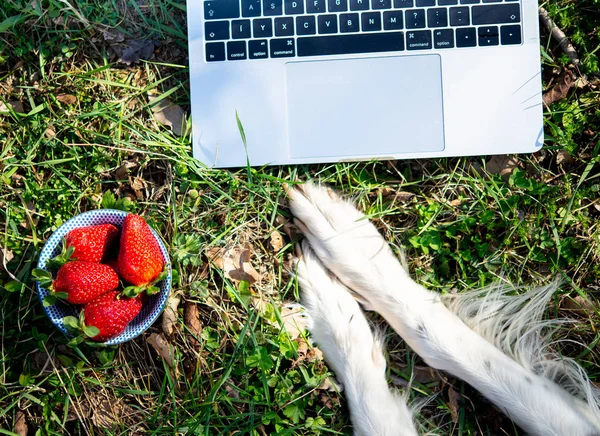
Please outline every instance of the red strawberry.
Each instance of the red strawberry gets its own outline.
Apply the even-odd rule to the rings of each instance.
[[[84,306],[84,321],[86,326],[91,326],[95,327],[99,330],[98,334],[92,337],[93,340],[103,342],[123,332],[129,322],[133,320],[139,313],[142,307],[142,303],[140,297],[132,298],[120,297],[120,291],[112,291],[106,293]]]
[[[119,272],[124,279],[131,284],[137,287],[145,286],[156,280],[163,270],[164,264],[162,253],[159,245],[155,237],[150,228],[143,218],[134,214],[130,214],[125,217],[120,240],[120,247],[118,259]]]
[[[111,249],[115,244],[118,239],[119,229],[111,224],[101,224],[73,229],[66,235],[66,246],[75,248],[71,258],[81,261],[96,262],[98,263],[106,259]]]
[[[41,285],[48,288],[54,293],[66,293],[65,299],[74,304],[87,304],[106,292],[116,289],[119,285],[119,278],[116,272],[110,266],[91,262],[73,261],[65,264],[59,269],[56,278],[52,282],[50,277],[46,276],[45,279],[40,280]]]

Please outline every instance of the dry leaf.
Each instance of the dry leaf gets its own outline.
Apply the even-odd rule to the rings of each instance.
[[[554,86],[543,94],[543,101],[547,106],[562,99],[566,97],[570,89],[575,82],[575,77],[572,71],[564,69]]]
[[[569,152],[565,150],[559,150],[557,154],[556,159],[556,163],[559,165],[566,164],[570,164],[574,162],[573,158]]]
[[[449,385],[448,394],[449,401],[448,403],[448,407],[450,411],[452,420],[454,423],[458,423],[459,413],[459,403],[460,395]]]
[[[250,246],[243,247],[238,246],[230,248],[212,248],[207,252],[207,256],[218,268],[223,270],[225,276],[231,280],[238,281],[245,280],[252,284],[260,280],[260,275],[250,263],[251,250],[250,252]]]
[[[50,126],[46,128],[45,133],[46,138],[50,139],[56,135],[56,133],[53,127],[51,126]]]
[[[155,120],[164,125],[171,128],[171,129],[176,136],[180,136],[186,129],[185,113],[181,107],[173,103],[168,98],[163,98],[154,105],[152,109]],[[157,100],[159,96],[148,94],[149,102],[151,103]]]
[[[124,41],[125,39],[125,35],[121,32],[115,29],[108,29],[104,31],[103,30],[102,34],[105,41],[109,43],[119,43]]]
[[[275,221],[278,226],[282,226],[282,229],[285,234],[291,239],[295,239],[298,234],[298,230],[297,230],[296,226],[289,222],[286,218],[281,215],[277,215],[276,219]]]
[[[10,250],[0,245],[0,262],[3,266],[4,265],[11,261],[14,257],[14,253]]]
[[[151,345],[159,355],[162,359],[163,358],[169,367],[173,368],[175,364],[175,353],[174,346],[167,341],[165,337],[161,334],[153,333],[146,339],[147,343]]]
[[[519,167],[519,162],[514,156],[510,155],[494,155],[487,163],[486,168],[487,172],[491,174],[499,174],[504,180],[508,180],[514,169]]]
[[[462,199],[455,199],[451,201],[450,200],[449,205],[453,207],[457,207],[461,205],[462,203]]]
[[[317,388],[317,389],[322,390],[324,390],[330,392],[343,392],[343,388],[342,384],[337,381],[333,376],[328,376],[323,379]]]
[[[563,309],[576,314],[589,317],[595,314],[596,308],[593,302],[587,299],[580,295],[578,295],[573,298],[568,297],[563,299],[561,302],[561,306]]]
[[[10,101],[6,103],[0,101],[0,113],[9,113],[11,108],[14,112],[19,113],[23,113],[24,109],[23,104],[19,101]]]
[[[132,162],[127,160],[124,160],[120,166],[114,171],[115,180],[119,181],[120,180],[127,180],[130,168],[131,169],[137,167],[138,164],[136,162]]]
[[[426,366],[413,366],[409,369],[412,371],[411,376],[414,381],[421,384],[427,384],[438,381],[443,380],[438,371],[433,368]],[[408,365],[400,363],[393,363],[394,368],[404,373],[409,367]]]
[[[14,425],[13,430],[14,433],[20,436],[27,436],[28,432],[28,428],[26,418],[24,412],[20,410],[18,410],[15,415],[15,421]]]
[[[283,246],[283,239],[281,233],[280,233],[276,230],[275,230],[271,232],[270,239],[270,244],[274,251],[277,252],[281,250]]]
[[[177,309],[180,302],[180,296],[176,293],[171,293],[167,301],[162,317],[162,330],[164,334],[168,336],[172,336],[174,332],[177,323],[178,315]]]
[[[150,59],[153,55],[156,44],[154,40],[132,40],[127,47],[123,48],[119,58],[119,62],[129,65],[136,63],[141,59],[146,60]],[[116,47],[112,47],[116,52],[121,51]]]
[[[64,104],[72,105],[73,104],[77,103],[77,99],[74,95],[66,94],[58,94],[56,97],[57,100]]]
[[[184,308],[184,321],[189,333],[188,338],[192,346],[196,351],[200,351],[201,345],[197,338],[201,338],[202,328],[202,324],[200,318],[198,307],[195,303],[186,300]]]
[[[284,328],[293,340],[299,337],[303,331],[307,330],[307,317],[304,308],[299,304],[295,303],[291,303],[280,308],[280,313]]]

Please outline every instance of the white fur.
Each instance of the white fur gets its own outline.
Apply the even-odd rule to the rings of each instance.
[[[314,340],[322,351],[327,361],[337,375],[343,386],[348,401],[355,434],[367,436],[379,435],[384,436],[403,435],[410,436],[417,435],[412,422],[411,414],[404,399],[388,389],[385,373],[386,364],[381,341],[374,338],[367,321],[357,303],[342,284],[330,275],[313,253],[308,244],[304,242],[302,256],[297,265],[297,273],[302,292],[302,302],[309,313],[309,327]]]
[[[351,204],[342,200],[330,190],[310,184],[288,190],[290,207],[300,228],[320,261],[363,301],[380,313],[408,344],[417,353],[431,366],[448,372],[468,382],[502,410],[521,427],[531,434],[549,436],[555,435],[584,436],[600,435],[600,417],[596,392],[591,386],[583,370],[574,361],[560,360],[547,352],[552,331],[559,322],[544,321],[541,317],[547,301],[556,287],[544,288],[522,297],[510,297],[503,288],[489,289],[465,296],[442,300],[438,294],[427,290],[413,281],[374,226]],[[337,375],[346,384],[353,381],[365,364],[372,371],[380,366],[358,354],[338,352],[348,337],[341,331],[352,328],[351,338],[361,344],[361,350],[374,341],[366,323],[344,324],[345,317],[328,317],[314,324],[311,331],[318,343],[325,344],[324,353]],[[312,272],[328,277],[321,269],[304,270],[300,282],[305,295],[313,295],[307,301],[309,314],[331,314],[337,305],[341,313],[342,287],[334,280],[321,280],[307,292]],[[358,404],[355,393],[347,389],[353,422],[358,434],[381,435],[376,431],[360,433],[358,419],[368,419],[371,410],[380,412],[370,421],[396,419],[393,413],[380,413],[392,403],[380,396],[368,396],[369,386],[376,386],[378,391],[384,386],[381,380],[378,384],[366,384],[364,393],[369,399]],[[354,318],[360,314],[359,306],[353,307]],[[329,293],[336,296],[328,299],[320,295]],[[367,411],[365,402],[374,402]],[[401,427],[404,431],[415,431],[410,427]]]

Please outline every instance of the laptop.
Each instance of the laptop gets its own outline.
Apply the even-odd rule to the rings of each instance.
[[[191,0],[187,1],[194,157],[212,168],[334,162],[380,159],[426,158],[536,152],[543,144],[543,132],[541,74],[537,0]]]

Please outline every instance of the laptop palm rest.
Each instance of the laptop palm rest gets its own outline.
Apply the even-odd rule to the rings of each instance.
[[[360,158],[392,156],[396,154],[427,151],[440,151],[444,149],[443,109],[441,63],[439,55],[412,56],[319,61],[291,62],[286,64],[286,76],[288,131],[291,158]]]

